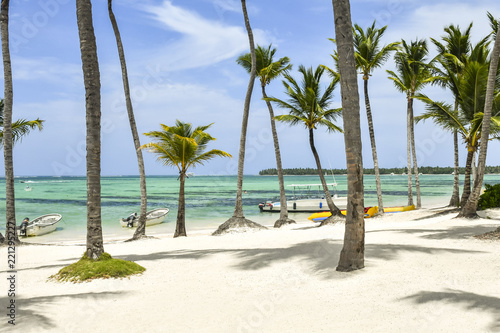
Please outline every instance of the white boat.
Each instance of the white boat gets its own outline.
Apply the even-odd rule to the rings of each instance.
[[[36,218],[29,222],[27,227],[25,236],[38,236],[46,234],[52,232],[56,230],[57,224],[62,218],[62,214],[57,214],[48,214],[40,216]],[[19,228],[17,230],[19,235],[22,232]]]
[[[287,208],[288,212],[321,212],[329,209],[324,194],[322,184],[293,184],[288,186],[293,188],[294,193],[292,197],[287,198]],[[258,205],[261,212],[280,212],[281,205],[279,201],[267,201]],[[334,204],[340,209],[346,209],[347,205],[347,197],[340,197],[333,193],[332,197]],[[309,193],[306,195],[296,195],[297,190]],[[311,195],[310,190],[317,187],[317,191],[316,195]],[[326,185],[336,188],[337,183],[331,183]]]
[[[25,191],[32,191],[33,189],[31,186],[30,188],[28,184],[25,188]]]
[[[146,226],[149,226],[159,224],[163,222],[165,218],[169,211],[169,209],[167,208],[159,208],[157,209],[151,210],[146,213]],[[122,227],[127,227],[128,223],[124,218],[120,219],[120,223]],[[139,220],[139,217],[138,217],[132,222],[132,227],[136,228]]]

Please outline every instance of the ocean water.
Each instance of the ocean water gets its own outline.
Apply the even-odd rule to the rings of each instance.
[[[61,213],[63,217],[56,231],[50,234],[29,239],[35,241],[85,241],[86,233],[86,177],[24,177],[16,179],[15,188],[17,225],[26,217],[32,219],[38,216],[51,213]],[[215,229],[233,215],[236,190],[236,176],[194,176],[186,180],[186,224],[188,235],[192,231],[203,229]],[[102,226],[105,239],[121,238],[131,236],[134,231],[120,226],[119,219],[140,210],[139,176],[103,177],[101,181],[102,191]],[[179,182],[175,176],[149,176],[147,180],[148,202],[148,210],[165,206],[170,209],[164,223],[146,228],[149,235],[174,233],[177,211]],[[245,217],[265,225],[272,225],[279,215],[275,213],[260,213],[258,206],[260,202],[279,198],[278,178],[274,176],[245,176],[243,201]],[[451,196],[453,181],[453,175],[421,175],[420,179],[423,207],[447,202]],[[384,206],[407,205],[407,175],[381,175]],[[374,176],[365,175],[365,206],[377,205],[376,189]],[[298,184],[320,184],[319,176],[285,176],[285,185]],[[345,175],[337,175],[334,179],[328,175],[327,183],[337,182],[337,195],[344,197],[347,193],[347,180]],[[500,175],[485,175],[485,184],[500,184]],[[0,205],[0,228],[4,233],[5,225],[5,205]],[[5,203],[5,183],[3,178],[0,182],[0,199]],[[290,216],[297,220],[306,220],[309,214],[305,213],[294,213]],[[292,188],[287,185],[287,194],[292,194]],[[26,191],[28,185],[32,190]]]

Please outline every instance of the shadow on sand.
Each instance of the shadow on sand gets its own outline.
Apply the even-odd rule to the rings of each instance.
[[[494,319],[489,328],[492,332],[498,332],[500,329],[500,298],[488,296],[457,290],[449,290],[445,292],[440,292],[422,291],[414,295],[409,296],[403,299],[408,300],[416,304],[437,303],[456,304],[457,306],[461,306],[467,310],[473,310],[486,312],[490,312]],[[481,331],[482,330],[476,327],[477,331]]]
[[[15,326],[9,324],[10,327],[8,331],[15,331],[16,328],[21,332],[30,332],[51,331],[56,327],[56,323],[48,316],[46,309],[56,303],[65,302],[65,300],[72,300],[77,299],[80,305],[75,307],[74,311],[78,311],[80,318],[83,313],[88,313],[88,317],[95,314],[92,304],[98,300],[105,298],[113,298],[127,293],[125,292],[105,292],[93,293],[89,293],[72,294],[49,296],[34,297],[30,298],[16,297],[16,313]],[[67,323],[68,332],[77,331],[79,322]],[[6,297],[0,297],[0,304],[9,304],[10,299]],[[9,319],[6,315],[5,323]],[[75,327],[72,331],[71,326]],[[0,329],[3,333],[4,330]],[[87,319],[92,320],[92,318]]]

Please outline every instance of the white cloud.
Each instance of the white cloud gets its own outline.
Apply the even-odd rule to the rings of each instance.
[[[192,11],[173,5],[171,1],[166,0],[160,6],[145,6],[144,10],[152,15],[153,19],[159,22],[163,28],[179,33],[180,37],[165,46],[157,53],[155,63],[162,63],[163,70],[177,70],[201,67],[211,65],[227,59],[233,58],[249,49],[247,33],[243,26],[243,20],[241,26],[231,26],[219,21],[209,20]],[[261,30],[254,29],[255,40],[262,43],[268,40],[266,33]]]

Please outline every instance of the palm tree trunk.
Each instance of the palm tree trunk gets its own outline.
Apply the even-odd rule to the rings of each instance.
[[[124,51],[119,30],[112,8],[112,0],[108,0],[108,10],[110,19],[114,32],[118,50],[121,66],[123,83],[126,102],[126,106],[131,130],[138,162],[140,180],[141,202],[139,219],[137,228],[132,239],[139,239],[145,236],[147,205],[147,201],[146,180],[143,156],[140,146],[141,146],[132,105],[130,93],[129,83]]]
[[[180,173],[180,186],[179,193],[178,210],[176,228],[174,235],[174,238],[181,236],[187,236],[186,232],[185,223],[185,181],[186,175],[184,171]]]
[[[275,122],[274,116],[274,112],[272,106],[270,102],[266,100],[267,96],[265,89],[265,84],[261,85],[263,98],[266,102],[269,112],[275,152],[280,194],[280,217],[275,223],[273,227],[278,228],[286,224],[295,223],[295,221],[288,218],[288,213],[286,195],[285,191],[282,164],[278,137]]]
[[[458,138],[458,134],[457,130],[454,130],[453,136],[454,140],[454,173],[453,192],[449,204],[450,207],[458,207],[460,202],[459,187],[459,151]],[[457,109],[458,105],[457,107],[458,102],[456,102],[456,108],[454,109]]]
[[[314,140],[314,134],[313,136],[314,129],[310,128],[309,131],[309,140],[311,149],[314,156],[317,167],[318,173],[324,192],[326,201],[332,216],[343,216],[340,211],[340,210],[334,203],[329,191],[328,186],[323,173],[320,161],[319,156],[315,147]]]
[[[463,191],[460,203],[460,206],[463,208],[469,197],[471,190],[471,173],[472,168],[471,168],[474,151],[473,148],[468,147],[467,160],[466,159],[465,173],[465,177]]]
[[[250,46],[251,64],[250,78],[245,99],[241,133],[240,142],[238,164],[237,189],[235,208],[232,218],[223,223],[212,235],[220,235],[229,232],[233,229],[244,227],[244,228],[265,229],[266,228],[257,223],[249,220],[244,217],[242,196],[243,192],[243,175],[245,151],[246,140],[250,103],[256,76],[256,58],[254,40],[252,31],[247,13],[246,2],[245,0],[241,0],[242,8],[243,13]]]
[[[417,195],[417,204],[416,209],[421,208],[421,193],[420,188],[419,175],[417,159],[415,143],[414,126],[413,103],[413,92],[410,101],[410,111],[409,109],[410,116],[410,120],[411,142],[411,146],[413,159],[413,163],[415,178],[416,189]]]
[[[336,271],[350,271],[364,268],[365,229],[364,224],[364,197],[362,151],[360,120],[360,110],[356,68],[354,56],[352,25],[349,0],[332,0],[334,12],[335,31],[338,54],[343,115],[343,123],[347,170],[348,198],[346,216],[346,223],[343,246]]]
[[[251,67],[250,77],[244,104],[244,108],[241,133],[240,141],[238,165],[237,188],[236,202],[233,217],[240,218],[244,218],[242,198],[243,178],[245,151],[250,104],[256,75],[256,63],[255,48],[252,29],[251,29],[249,19],[247,13],[245,0],[241,0],[245,23],[249,40],[252,66]]]
[[[407,98],[407,165],[408,187],[408,206],[413,205],[413,193],[412,170],[412,149],[411,138],[412,140],[411,131],[411,124],[412,120],[410,111],[412,99],[409,95]]]
[[[477,176],[475,180],[473,190],[466,203],[462,208],[460,215],[468,218],[477,216],[477,205],[481,191],[484,177],[486,160],[491,123],[491,118],[494,95],[495,81],[500,59],[500,31],[498,31],[492,51],[488,78],[483,119],[481,133],[481,140],[478,161]],[[500,228],[496,229],[500,231]]]
[[[364,93],[366,109],[369,131],[374,167],[376,186],[378,202],[379,212],[380,214],[384,214],[382,195],[380,175],[376,146],[374,131],[371,109],[368,92],[368,78],[364,78]]]
[[[13,100],[13,90],[12,73],[9,40],[9,0],[2,0],[0,10],[0,23],[2,47],[3,64],[4,70],[4,96],[3,143],[5,170],[6,196],[6,237],[8,242],[20,243],[16,231],[15,197],[14,184],[13,151],[12,120]],[[4,236],[0,234],[0,242],[5,242]]]
[[[100,78],[95,37],[92,20],[92,8],[90,0],[77,0],[76,2],[78,27],[82,62],[82,66],[86,96],[86,118],[87,136],[86,140],[87,150],[87,243],[86,256],[96,261],[104,251],[102,234],[101,217],[101,191],[100,178],[101,164],[100,157],[101,153],[100,132],[101,127],[100,82]]]

